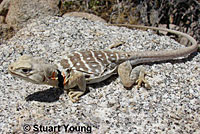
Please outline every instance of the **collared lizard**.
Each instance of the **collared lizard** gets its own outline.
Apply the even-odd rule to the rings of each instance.
[[[179,57],[187,56],[192,53],[196,51],[198,47],[197,43],[195,39],[189,35],[178,31],[162,28],[134,25],[120,24],[116,24],[116,26],[125,26],[133,28],[142,28],[155,30],[159,30],[169,32],[175,34],[179,36],[183,36],[189,40],[192,44],[191,46],[175,50],[155,51],[134,51],[130,52],[107,50],[96,50],[76,51],[70,54],[64,59],[61,60],[60,65],[56,65],[44,63],[40,61],[40,59],[28,55],[24,55],[14,62],[10,64],[8,70],[11,75],[18,77],[30,82],[37,84],[44,84],[51,85],[55,87],[59,87],[64,89],[68,91],[68,95],[70,99],[74,102],[78,101],[80,97],[85,93],[86,89],[86,84],[98,83],[108,78],[112,75],[118,73],[122,83],[126,87],[130,87],[134,84],[138,84],[138,88],[143,81],[148,89],[149,85],[144,76],[145,74],[144,70],[137,67],[136,66],[133,70],[132,67],[141,63],[146,63],[158,61],[162,61],[172,59]],[[111,48],[116,46],[110,46]]]

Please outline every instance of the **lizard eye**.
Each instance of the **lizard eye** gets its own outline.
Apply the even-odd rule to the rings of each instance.
[[[30,69],[22,69],[23,72],[26,73],[30,72],[32,70]]]

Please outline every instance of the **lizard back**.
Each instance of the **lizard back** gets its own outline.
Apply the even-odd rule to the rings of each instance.
[[[87,83],[93,83],[98,81],[102,81],[114,74],[117,67],[121,62],[125,61],[128,57],[129,56],[125,53],[122,53],[113,51],[105,50],[91,51],[93,50],[89,50],[85,51],[76,51],[70,54],[64,59],[62,59],[60,63],[64,70],[69,69],[73,71],[79,71],[83,73],[85,75]]]

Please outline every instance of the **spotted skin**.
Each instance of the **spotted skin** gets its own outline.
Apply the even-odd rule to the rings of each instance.
[[[97,51],[93,51],[87,50],[89,51],[77,51],[68,55],[65,59],[61,60],[61,66],[65,69],[71,69],[75,71],[79,71],[84,73],[88,78],[91,78],[102,75],[105,73],[108,73],[106,72],[107,68],[108,68],[113,71],[117,65],[124,61],[129,57],[127,56],[129,55],[116,52],[110,51],[106,51],[101,50]]]

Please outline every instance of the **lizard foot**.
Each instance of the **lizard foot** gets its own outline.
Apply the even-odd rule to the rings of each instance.
[[[69,97],[72,102],[76,102],[80,100],[80,96],[84,94],[83,92],[79,91],[70,91],[68,94]]]
[[[145,76],[147,73],[142,69],[140,72],[138,79],[136,81],[137,87],[136,85],[137,90],[140,86],[141,88],[142,83],[144,83],[145,88],[150,89],[150,85],[145,78]]]

